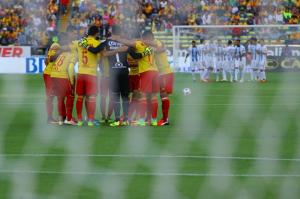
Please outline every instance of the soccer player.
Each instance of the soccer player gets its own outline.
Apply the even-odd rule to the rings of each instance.
[[[166,51],[162,42],[158,40],[155,40],[157,47],[155,50],[155,62],[158,68],[160,76],[159,75],[160,90],[160,94],[162,105],[162,112],[163,118],[158,122],[158,126],[170,125],[169,124],[169,114],[170,102],[169,95],[172,94],[173,90],[173,83],[174,79],[173,72],[168,61]]]
[[[185,60],[185,64],[186,62],[188,57],[190,56],[190,66],[192,74],[192,79],[195,83],[196,79],[195,74],[198,67],[199,61],[199,53],[196,43],[197,42],[193,40],[192,42],[192,46],[190,48],[189,46],[188,53],[186,55]]]
[[[145,44],[149,41],[154,41],[154,34],[150,31],[144,31],[140,40],[134,40],[134,41],[121,38],[117,38],[118,41],[130,47],[135,48],[135,53],[142,53],[146,54],[140,59],[138,59],[138,65],[140,77],[140,91],[141,95],[140,100],[140,118],[137,125],[142,126],[146,126],[146,115],[147,107],[150,107],[151,116],[151,120],[150,122],[152,126],[157,126],[157,113],[158,107],[157,94],[159,91],[159,75],[157,67],[154,61],[154,54],[149,45]]]
[[[257,42],[257,38],[253,37],[252,39],[251,37],[250,43],[248,47],[248,52],[250,56],[251,54],[251,67],[253,75],[255,81],[258,80],[258,73],[259,59],[260,58],[259,53],[260,46]]]
[[[111,123],[110,126],[119,126],[123,125],[125,126],[129,125],[128,119],[129,97],[129,74],[127,58],[127,52],[128,48],[123,46],[122,44],[109,38],[106,42],[106,47],[103,53],[104,56],[107,56],[110,65],[109,69],[110,77],[110,87],[112,92],[114,108],[115,118],[115,122]],[[112,26],[112,35],[118,36],[121,34],[121,30],[119,26]],[[123,121],[121,121],[121,106],[123,111]],[[119,100],[122,99],[122,103],[121,100]]]
[[[202,76],[202,82],[208,82],[210,75],[211,72],[213,71],[215,62],[214,61],[215,56],[214,55],[215,51],[215,47],[212,41],[207,41],[205,45],[204,46],[204,53],[205,65],[206,67]]]
[[[72,115],[74,100],[74,87],[75,83],[74,68],[75,59],[74,54],[71,53],[71,48],[66,51],[61,53],[56,60],[54,65],[52,69],[51,75],[53,86],[53,92],[57,98],[57,102],[59,117],[59,125],[63,125],[63,123],[71,125],[77,125],[76,121],[73,119]],[[66,119],[64,119],[66,113]]]
[[[259,69],[258,69],[259,71],[259,80],[262,82],[266,82],[266,76],[265,69],[267,58],[267,48],[265,44],[264,39],[261,39],[260,42],[260,48],[258,52],[259,54],[259,65],[258,63]]]
[[[47,58],[45,59],[45,63],[46,67],[43,73],[44,82],[45,86],[46,96],[46,102],[47,116],[47,120],[48,124],[55,124],[58,122],[54,119],[53,118],[53,102],[54,98],[52,86],[51,77],[51,73],[54,63],[55,59],[52,58],[57,54],[57,53],[60,48],[60,45],[56,42],[54,42],[50,47],[47,53]]]
[[[112,93],[114,103],[115,121],[109,125],[112,126],[129,125],[128,119],[129,95],[129,76],[128,78],[129,72],[128,68],[129,66],[127,61],[128,53],[128,47],[124,46],[120,43],[110,38],[105,41],[105,51],[102,52],[102,55],[107,57],[109,62],[110,86]],[[112,33],[115,37],[119,37],[121,33],[121,30],[119,26],[112,26]],[[93,53],[98,53],[101,47],[92,48],[94,47],[87,47],[88,50]],[[121,121],[121,105],[122,103],[123,115],[123,121]],[[120,98],[123,100],[121,104]]]
[[[200,44],[197,46],[199,54],[199,67],[200,77],[201,81],[206,81],[202,78],[204,78],[205,72],[204,74],[205,68],[205,53],[204,55],[205,51],[204,53],[205,50],[204,39],[200,39]]]
[[[233,45],[233,43],[230,39],[227,44],[227,47],[225,49],[225,59],[226,71],[229,72],[230,76],[230,82],[233,82],[233,75],[234,63],[234,59],[235,49]]]
[[[224,48],[220,39],[218,39],[216,47],[216,55],[215,53],[216,59],[216,70],[215,68],[216,76],[216,81],[219,81],[219,75],[221,72],[222,76],[222,81],[226,81],[226,73],[224,69]]]
[[[236,39],[234,48],[235,46],[234,60],[235,58],[234,68],[233,73],[234,71],[234,81],[237,82],[238,80],[239,71],[241,70],[243,74],[244,69],[246,66],[246,51],[244,46],[240,43],[240,39]],[[242,76],[241,81],[239,82],[243,82],[243,75]]]
[[[94,117],[96,106],[96,98],[98,90],[97,76],[97,72],[99,56],[90,52],[86,49],[78,45],[78,71],[76,89],[77,99],[76,104],[76,108],[78,120],[78,126],[83,126],[83,119],[82,115],[83,103],[84,99],[87,112],[88,122],[88,126],[94,126]],[[96,40],[99,33],[99,28],[95,26],[91,26],[88,31],[88,35],[86,39],[89,46],[95,47],[99,45],[100,41]]]

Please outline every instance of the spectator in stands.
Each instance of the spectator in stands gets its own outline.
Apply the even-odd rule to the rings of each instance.
[[[67,12],[67,7],[69,3],[69,0],[60,0],[61,2],[61,14],[66,14]]]

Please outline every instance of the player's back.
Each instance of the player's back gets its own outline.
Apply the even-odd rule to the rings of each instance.
[[[228,61],[230,61],[234,59],[235,51],[235,50],[234,46],[230,45],[231,46],[227,46],[226,49],[226,56]]]
[[[51,77],[58,78],[68,78],[68,70],[70,63],[74,63],[75,61],[74,55],[70,52],[64,52],[60,54],[56,60],[52,69],[51,76]]]
[[[242,45],[238,45],[240,46],[235,46],[235,53],[234,57],[238,60],[241,60],[245,54],[246,50],[245,52],[245,47]]]
[[[166,51],[162,51],[164,52],[158,52],[154,54],[155,60],[155,62],[157,66],[160,73],[161,74],[173,73],[172,72],[172,70],[168,61],[168,59]],[[159,45],[157,46],[162,47],[163,45],[161,41],[157,40],[155,40],[156,45]]]
[[[154,61],[154,54],[152,53],[138,60],[139,73],[142,73],[148,71],[156,71],[158,70],[156,65]],[[145,48],[150,48],[144,42],[140,41],[136,41],[135,44],[135,48],[137,53],[142,53],[147,49]]]
[[[46,69],[45,67],[44,74],[52,75],[51,74],[51,73],[53,66],[55,62],[55,61],[50,62],[52,61],[50,61],[50,57],[55,55],[59,49],[60,47],[61,46],[57,43],[53,43],[50,47],[47,53],[48,64],[47,62],[46,67]]]
[[[260,45],[260,60],[261,60],[265,61],[267,56],[268,51],[266,45]]]
[[[78,73],[81,74],[85,74],[97,76],[97,68],[99,57],[99,55],[98,54],[94,54],[90,52],[86,49],[79,46],[77,47],[78,55]],[[89,36],[85,39],[87,39],[87,43],[89,46],[96,47],[100,44],[100,41],[97,40],[93,37]]]
[[[252,60],[257,60],[259,59],[259,55],[258,52],[260,48],[260,45],[256,44],[250,44],[248,47],[248,52],[251,54]]]

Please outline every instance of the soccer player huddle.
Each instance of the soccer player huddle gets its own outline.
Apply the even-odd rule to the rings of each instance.
[[[85,125],[90,126],[100,125],[100,123],[106,123],[112,127],[133,125],[136,126],[147,126],[145,125],[158,126],[169,125],[169,118],[168,118],[170,103],[169,96],[173,90],[173,73],[168,61],[165,47],[163,43],[155,38],[151,31],[144,31],[140,36],[133,32],[123,30],[120,26],[114,25],[104,41],[99,41],[99,28],[95,26],[91,26],[88,30],[87,35],[78,41],[72,38],[72,35],[62,34],[59,44],[54,42],[48,51],[46,61],[46,67],[44,71],[44,78],[47,100],[46,100],[48,119],[48,123],[55,123],[81,126]],[[102,116],[100,121],[95,119],[98,90],[100,93],[100,107]],[[53,103],[55,96],[57,99],[58,121],[53,118]],[[162,118],[158,121],[158,92],[162,103]],[[76,111],[77,119],[73,116],[74,102]],[[78,70],[75,74],[75,64],[78,63]],[[86,116],[84,119],[83,114],[84,106],[86,111]],[[114,119],[111,118],[114,112]]]
[[[203,82],[209,82],[212,73],[214,74],[216,82],[217,81],[244,82],[245,80],[245,75],[249,74],[248,81],[253,81],[266,82],[266,78],[265,67],[267,63],[267,48],[263,39],[258,40],[253,36],[244,46],[238,38],[233,41],[229,40],[225,46],[221,40],[213,41],[205,41],[202,38],[199,45],[196,44],[196,41],[192,41],[192,44],[189,48],[185,58],[185,63],[188,57],[190,57],[190,65],[193,81],[196,81],[196,74],[199,70],[200,76],[200,80]]]

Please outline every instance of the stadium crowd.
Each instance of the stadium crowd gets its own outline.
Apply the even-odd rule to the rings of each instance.
[[[104,36],[112,25],[117,24],[121,24],[126,21],[133,26],[137,26],[141,29],[150,29],[154,32],[159,31],[163,31],[170,32],[173,25],[237,25],[270,24],[299,24],[300,16],[300,0],[231,0],[227,1],[221,0],[202,0],[200,1],[188,0],[112,0],[72,0],[72,10],[69,28],[76,28],[78,31],[78,35],[82,35],[83,32],[90,24],[99,26]],[[49,45],[48,42],[57,28],[57,21],[60,17],[59,12],[65,14],[69,0],[49,0],[45,1],[39,0],[2,0],[0,7],[0,45],[30,45],[34,47]]]
[[[70,26],[74,26],[81,30],[85,28],[90,24],[98,25],[100,27],[107,30],[109,26],[122,21],[130,21],[137,24],[142,29],[150,29],[153,31],[170,31],[173,25],[243,25],[266,24],[298,24],[300,15],[299,13],[300,5],[300,0],[291,1],[277,0],[278,1],[264,0],[232,0],[228,1],[216,0],[207,0],[195,1],[189,0],[185,1],[181,0],[133,1],[132,0],[119,2],[113,1],[106,1],[84,0],[82,1],[76,1],[73,5],[73,14]]]
[[[41,0],[2,0],[0,6],[0,45],[29,45],[33,47],[37,47],[47,45],[48,39],[50,37],[51,33],[55,31],[57,27],[57,23],[59,7],[58,1],[54,0],[43,1]]]

